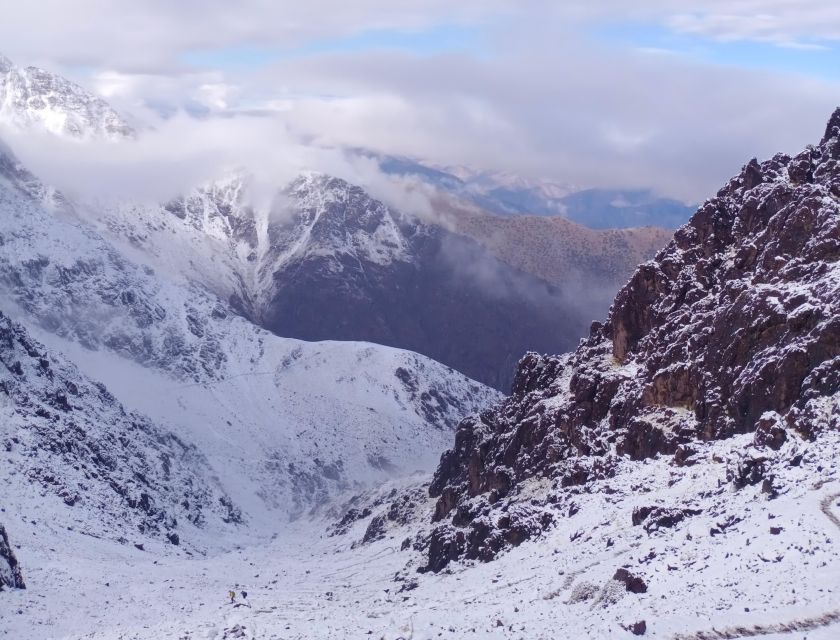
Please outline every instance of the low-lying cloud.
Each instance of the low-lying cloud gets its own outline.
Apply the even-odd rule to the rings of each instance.
[[[236,173],[246,176],[246,204],[282,215],[277,199],[278,193],[300,175],[309,172],[324,173],[363,187],[374,197],[405,213],[428,219],[436,215],[432,200],[435,194],[432,188],[416,179],[383,174],[376,158],[341,147],[318,143],[295,135],[283,119],[274,114],[198,118],[183,114],[157,121],[153,127],[140,131],[136,138],[116,141],[94,139],[82,141],[56,136],[33,127],[26,130],[0,128],[0,138],[7,143],[22,163],[43,182],[56,188],[77,202],[113,201],[161,203]]]
[[[710,63],[680,52],[599,38],[597,28],[609,24],[648,26],[716,41],[758,42],[780,47],[819,47],[840,40],[839,10],[830,0],[711,0],[702,3],[689,0],[597,0],[583,4],[541,0],[446,3],[439,0],[413,0],[399,4],[370,0],[348,5],[322,0],[296,4],[263,2],[103,3],[91,0],[73,4],[43,0],[15,5],[0,24],[0,41],[5,52],[21,63],[53,64],[148,124],[161,115],[170,118],[140,143],[139,158],[149,158],[140,172],[165,192],[182,172],[210,175],[210,164],[261,164],[284,175],[301,166],[345,164],[342,154],[322,150],[356,147],[426,159],[444,165],[464,164],[588,187],[654,188],[659,193],[692,202],[703,200],[752,156],[765,157],[779,150],[794,152],[817,139],[840,94],[840,82],[824,76]],[[471,42],[430,51],[373,44],[329,49],[342,39],[390,30],[398,36],[449,26],[462,29]],[[109,164],[124,164],[119,151],[103,149]],[[177,114],[185,110],[203,117],[195,121]],[[272,114],[265,122],[253,117],[254,113]]]

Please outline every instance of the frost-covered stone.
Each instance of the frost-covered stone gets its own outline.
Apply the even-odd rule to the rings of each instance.
[[[840,179],[838,111],[820,144],[793,158],[781,153],[762,163],[753,160],[712,199],[705,202],[655,259],[642,265],[616,297],[605,324],[594,323],[587,339],[572,353],[561,356],[526,355],[521,361],[515,378],[514,395],[499,406],[460,423],[453,448],[443,456],[429,491],[437,500],[435,519],[442,522],[437,547],[453,550],[440,535],[464,533],[459,507],[486,493],[491,504],[517,491],[518,485],[532,476],[586,481],[586,475],[574,470],[574,460],[608,459],[613,453],[638,460],[679,451],[678,464],[689,460],[687,444],[755,432],[755,446],[778,451],[792,432],[807,439],[838,426],[837,397],[840,387]],[[729,479],[738,487],[760,483],[770,498],[779,493],[762,457],[749,455],[730,468]]]
[[[22,589],[26,588],[18,561],[11,547],[7,533],[4,526],[0,523],[0,591],[3,591],[4,587]],[[2,66],[2,59],[0,59],[0,66]]]

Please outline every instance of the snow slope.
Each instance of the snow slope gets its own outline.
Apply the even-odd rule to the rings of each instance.
[[[30,541],[17,552],[26,567],[27,590],[4,595],[8,601],[0,611],[0,627],[8,638],[112,640],[116,638],[161,640],[221,638],[320,640],[362,637],[423,640],[472,638],[553,640],[557,638],[634,638],[625,627],[644,620],[648,638],[693,640],[758,636],[773,639],[834,640],[840,629],[840,557],[836,548],[840,527],[840,479],[834,459],[840,440],[834,432],[813,443],[787,444],[773,460],[781,495],[769,501],[758,485],[736,490],[725,474],[748,442],[745,436],[704,446],[698,466],[675,468],[666,457],[622,465],[615,477],[563,493],[562,504],[567,514],[536,543],[521,545],[492,563],[467,562],[435,575],[413,571],[424,559],[420,553],[400,546],[434,510],[431,501],[417,501],[414,518],[405,524],[390,523],[384,538],[359,545],[370,519],[360,520],[345,535],[329,536],[326,520],[299,521],[280,538],[198,559],[140,551],[101,540],[62,535],[63,547],[29,523],[16,518],[9,526],[16,539]],[[692,507],[702,512],[670,527],[632,525],[634,509],[651,505]],[[633,593],[613,577],[622,567],[643,580],[646,591]],[[229,604],[227,590],[247,591],[250,607]],[[546,489],[535,482],[525,491],[539,497]],[[798,467],[786,463],[796,455],[803,456]],[[414,483],[393,486],[406,493]],[[390,510],[388,499],[375,513]],[[389,486],[375,494],[387,498]]]
[[[5,311],[24,323],[50,348],[69,354],[86,375],[105,383],[129,409],[143,411],[207,455],[214,473],[258,531],[295,516],[333,494],[417,469],[431,468],[459,419],[499,395],[439,364],[412,353],[361,343],[308,343],[276,337],[236,315],[212,293],[182,277],[173,279],[130,261],[68,209],[49,207],[17,185],[20,169],[0,181],[0,298]]]
[[[144,416],[128,412],[102,384],[91,381],[61,355],[51,352],[0,311],[0,415],[0,440],[5,455],[0,473],[4,487],[3,506],[13,514],[23,514],[55,530],[77,530],[86,536],[120,538],[133,532],[178,544],[182,538],[194,549],[193,529],[208,529],[215,533],[241,521],[240,512],[219,487],[200,451]]]

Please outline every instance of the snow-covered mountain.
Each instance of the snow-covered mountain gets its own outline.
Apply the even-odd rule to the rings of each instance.
[[[638,262],[653,254],[671,234],[655,229],[592,231],[559,218],[503,218],[441,200],[436,205],[440,220],[428,220],[403,213],[370,196],[364,189],[337,178],[315,173],[304,174],[281,191],[271,207],[249,205],[249,177],[241,172],[162,205],[131,202],[94,204],[84,209],[88,220],[125,251],[154,268],[186,276],[213,291],[244,316],[279,335],[308,339],[365,340],[418,351],[499,389],[508,390],[515,361],[527,349],[549,352],[572,347],[594,315],[605,310],[610,298]]]
[[[595,323],[574,352],[559,356],[528,354],[520,362],[509,399],[421,355],[367,343],[301,341],[278,337],[252,322],[292,295],[274,295],[296,270],[310,288],[346,282],[353,295],[376,290],[377,276],[443,245],[444,231],[473,243],[462,265],[515,259],[512,241],[494,239],[478,222],[470,235],[413,221],[345,182],[312,173],[293,183],[268,211],[247,205],[247,178],[233,177],[163,205],[70,202],[44,185],[4,150],[0,158],[0,470],[0,583],[16,588],[1,593],[0,632],[14,638],[50,639],[317,638],[631,638],[837,637],[838,624],[840,497],[837,451],[840,444],[840,204],[840,109],[817,147],[746,165],[617,295],[605,323]],[[446,212],[465,226],[473,213],[449,204]],[[529,222],[527,234],[551,233]],[[450,445],[432,476],[436,455]],[[453,441],[450,427],[464,415]]]
[[[42,128],[53,133],[81,139],[94,138],[117,140],[133,136],[135,130],[103,100],[57,74],[35,67],[18,68],[7,58],[0,54],[0,119],[3,123],[23,129],[35,127]]]
[[[698,464],[707,449],[705,442],[753,433],[752,445],[744,448],[745,460],[732,473],[735,484],[760,484],[771,498],[784,488],[773,484],[774,467],[788,463],[794,449],[840,427],[840,206],[834,196],[840,140],[840,109],[832,116],[822,142],[793,157],[781,153],[762,163],[753,160],[712,199],[708,200],[653,261],[643,264],[616,297],[606,323],[594,323],[589,336],[572,354],[545,357],[530,353],[520,362],[511,398],[496,409],[461,423],[455,447],[443,456],[430,491],[438,500],[435,518],[456,526],[441,525],[433,539],[429,568],[437,569],[461,554],[488,559],[503,545],[506,532],[488,523],[487,514],[510,501],[530,478],[547,478],[562,486],[586,485],[590,480],[609,478],[623,459],[644,460],[657,456],[673,456],[675,466]],[[509,527],[537,528],[541,515],[518,525],[509,517]]]
[[[362,188],[323,174],[308,173],[281,190],[273,208],[253,207],[248,200],[249,177],[239,174],[196,190],[191,194],[164,204],[113,203],[86,208],[85,217],[124,251],[153,268],[201,283],[243,316],[279,335],[309,340],[362,340],[418,351],[497,389],[507,389],[518,354],[527,348],[548,351],[572,345],[588,323],[588,314],[571,304],[560,288],[512,267],[473,239],[402,213],[369,196]]]
[[[51,203],[69,209],[130,258],[176,279],[204,287],[228,303],[235,312],[278,335],[309,340],[364,340],[420,352],[503,392],[509,389],[514,365],[523,351],[555,352],[573,348],[593,317],[604,312],[610,299],[638,262],[647,258],[670,236],[660,229],[592,231],[555,217],[536,222],[532,217],[503,218],[472,206],[468,210],[451,200],[439,197],[434,214],[421,218],[385,205],[358,186],[327,175],[308,172],[287,185],[279,183],[273,203],[254,205],[252,176],[241,170],[185,193],[164,204],[122,200]],[[134,133],[105,103],[57,76],[38,70],[21,70],[4,61],[7,110],[0,110],[0,120],[18,127],[37,127],[78,138],[130,139]],[[30,189],[39,188],[42,201],[63,197],[33,180]]]
[[[821,142],[792,157],[781,153],[760,164],[755,159],[700,209],[653,260],[642,265],[615,299],[606,323],[595,323],[576,351],[558,356],[525,355],[519,365],[511,397],[460,423],[453,448],[444,454],[430,484],[369,494],[347,504],[327,532],[350,539],[373,554],[399,542],[405,564],[395,577],[396,603],[381,607],[398,618],[400,594],[408,593],[402,623],[376,625],[374,633],[422,629],[421,638],[445,632],[486,637],[651,637],[689,640],[762,636],[828,638],[837,636],[840,564],[834,540],[840,527],[840,468],[837,464],[840,424],[840,209],[836,195],[840,181],[840,108],[831,119]],[[455,599],[465,607],[443,625],[429,611]]]
[[[103,382],[128,409],[141,411],[205,454],[216,478],[256,526],[299,514],[339,492],[432,465],[458,420],[498,394],[442,365],[412,353],[361,343],[304,343],[274,336],[232,312],[225,302],[193,280],[134,263],[87,224],[77,208],[62,206],[64,200],[46,200],[37,180],[6,153],[0,183],[0,293],[4,311],[24,323],[49,348],[67,354],[86,375]]]

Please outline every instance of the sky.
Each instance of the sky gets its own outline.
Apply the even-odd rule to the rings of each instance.
[[[230,122],[229,142],[233,146],[242,120],[267,122],[263,139],[282,147],[292,139],[318,145],[354,146],[419,158],[442,165],[465,165],[582,186],[645,187],[688,201],[703,201],[752,157],[766,157],[778,151],[793,153],[819,139],[829,114],[840,102],[840,4],[833,0],[590,0],[583,2],[532,0],[401,0],[226,1],[1,0],[0,51],[19,65],[35,65],[58,71],[97,92],[140,123],[160,127],[163,120],[213,122],[214,137],[226,139],[221,123]]]

